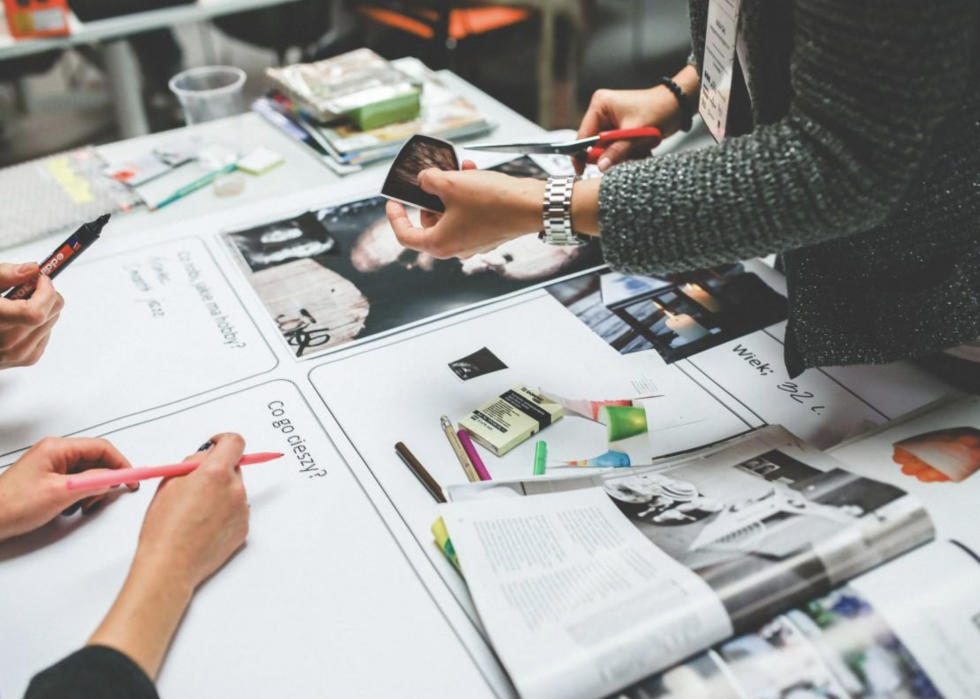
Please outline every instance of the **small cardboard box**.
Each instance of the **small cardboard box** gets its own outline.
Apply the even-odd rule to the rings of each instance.
[[[500,457],[541,430],[561,418],[565,412],[561,405],[531,390],[522,384],[479,407],[459,421],[459,425],[469,433],[471,438]]]

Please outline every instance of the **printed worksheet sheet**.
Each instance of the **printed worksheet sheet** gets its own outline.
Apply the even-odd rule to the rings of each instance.
[[[235,429],[245,437],[248,451],[277,451],[286,454],[280,460],[242,468],[251,508],[250,531],[246,546],[198,591],[177,635],[159,681],[162,696],[334,696],[362,694],[367,685],[380,695],[399,696],[408,681],[420,695],[436,697],[495,697],[482,671],[430,596],[294,383],[277,379],[104,435],[137,466],[178,461],[215,433]],[[0,547],[0,611],[2,615],[0,695],[21,696],[31,676],[82,646],[101,620],[121,586],[135,550],[143,517],[159,483],[147,480],[137,492],[125,494],[94,516],[64,520]],[[431,672],[433,658],[438,658],[439,672]]]

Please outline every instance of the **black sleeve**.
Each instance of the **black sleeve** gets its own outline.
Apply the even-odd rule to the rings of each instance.
[[[41,672],[32,679],[24,699],[159,699],[152,681],[139,666],[123,653],[105,646],[88,646],[74,653],[53,666]]]

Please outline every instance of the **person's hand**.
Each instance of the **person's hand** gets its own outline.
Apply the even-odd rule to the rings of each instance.
[[[677,131],[680,123],[680,108],[674,95],[664,85],[643,90],[612,90],[602,89],[595,92],[577,133],[577,139],[592,137],[603,131],[654,126],[658,127],[665,137]],[[644,158],[650,155],[654,143],[648,139],[638,139],[627,141],[619,141],[609,145],[596,165],[604,172],[614,165],[630,159]],[[584,160],[575,159],[576,170],[581,174],[584,167]]]
[[[462,172],[427,169],[420,173],[418,182],[423,191],[437,196],[443,201],[446,211],[442,215],[422,211],[421,228],[412,222],[401,204],[391,201],[387,203],[386,214],[399,242],[403,247],[427,253],[439,259],[458,257],[464,258],[492,250],[507,240],[539,230],[542,224],[542,206],[545,183],[534,179],[513,177],[496,172],[478,171],[472,162],[466,161]]]
[[[248,531],[249,511],[244,484],[238,465],[246,445],[240,435],[229,433],[212,437],[213,446],[206,452],[197,452],[184,461],[201,461],[199,467],[189,474],[165,479],[159,486],[144,520],[134,565],[149,573],[151,578],[159,576],[191,591],[222,566],[244,543]]]
[[[55,519],[59,514],[72,515],[81,507],[84,515],[93,512],[101,505],[112,491],[111,487],[82,491],[68,490],[66,481],[69,474],[85,471],[105,471],[132,467],[122,454],[106,440],[89,438],[46,438],[36,444],[0,475],[0,541],[32,531]],[[137,490],[138,484],[126,486],[131,490]]]
[[[29,299],[14,301],[0,298],[0,369],[34,365],[41,357],[49,341],[51,331],[64,305],[63,297],[54,290],[53,284],[47,276],[42,275],[38,278],[37,289]],[[34,279],[40,273],[37,263],[27,263],[19,265],[0,263],[0,292]]]

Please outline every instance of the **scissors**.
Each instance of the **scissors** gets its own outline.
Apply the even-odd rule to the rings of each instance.
[[[662,132],[657,127],[642,127],[640,128],[609,130],[602,132],[595,136],[566,142],[550,143],[523,143],[489,144],[466,146],[468,149],[495,152],[531,154],[556,154],[577,157],[585,156],[586,164],[596,164],[608,146],[615,142],[623,140],[648,139],[652,142],[651,149],[662,141]]]

